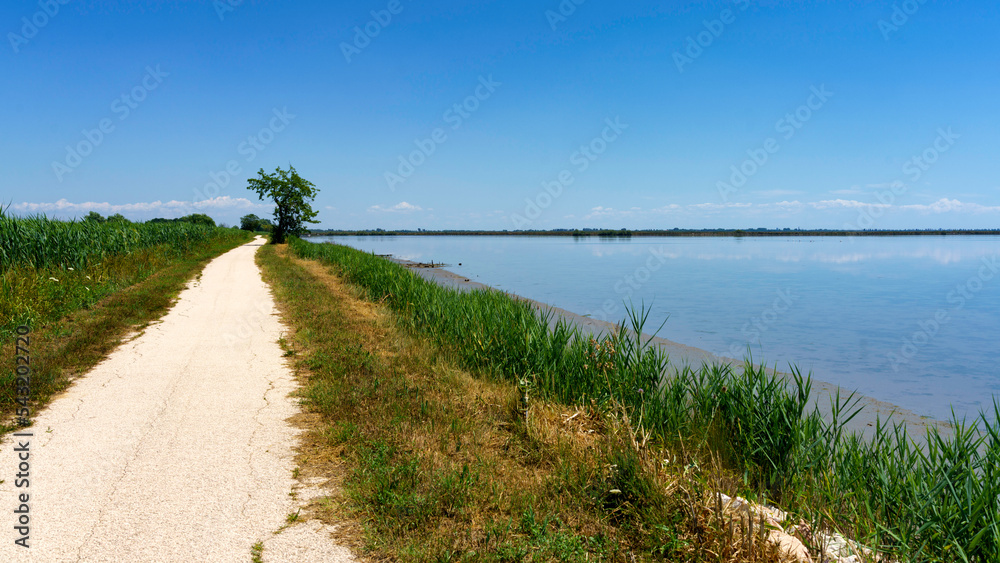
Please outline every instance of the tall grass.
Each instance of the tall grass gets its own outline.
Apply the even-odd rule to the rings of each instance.
[[[55,267],[80,269],[109,257],[125,254],[146,248],[162,245],[178,253],[189,251],[197,245],[219,235],[219,229],[187,223],[135,223],[125,222],[103,223],[83,221],[59,221],[40,216],[21,218],[6,215],[0,209],[0,272],[16,267],[42,268]]]
[[[814,405],[810,378],[792,367],[790,380],[748,359],[741,369],[722,364],[671,370],[665,355],[641,336],[646,313],[634,310],[615,334],[592,339],[561,319],[554,323],[528,303],[492,289],[462,292],[431,283],[387,260],[338,245],[308,243],[295,238],[288,245],[298,255],[335,265],[343,277],[366,291],[368,298],[397,310],[411,329],[431,338],[467,368],[492,377],[516,382],[527,391],[567,404],[616,402],[631,410],[633,422],[669,448],[713,456],[741,476],[747,493],[778,504],[826,529],[839,531],[879,552],[900,560],[1000,562],[1000,405],[971,423],[953,419],[954,433],[945,435],[932,426],[922,441],[914,441],[904,425],[878,421],[870,438],[846,431],[846,425],[859,411],[857,398],[836,395],[826,416]]]
[[[58,319],[73,311],[88,307],[104,297],[144,279],[173,261],[211,243],[247,239],[247,234],[238,231],[185,223],[137,223],[123,222],[103,223],[53,220],[40,216],[21,218],[7,215],[0,208],[0,337],[8,339],[13,328],[20,324],[36,325]]]

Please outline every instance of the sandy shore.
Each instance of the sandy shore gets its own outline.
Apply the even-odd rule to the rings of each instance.
[[[926,426],[935,425],[943,433],[947,434],[952,426],[945,422],[918,415],[902,407],[867,396],[855,395],[863,409],[848,425],[847,430],[858,432],[866,436],[871,434],[877,420],[903,422],[908,426],[911,436],[919,440],[925,433]],[[717,363],[742,366],[744,360],[719,356],[705,350],[689,346],[663,338],[644,335],[669,355],[671,365],[676,367],[689,366],[699,366],[705,363]],[[439,267],[430,267],[404,260],[392,259],[424,278],[444,286],[466,291],[489,287]],[[532,303],[537,309],[553,313],[552,323],[556,322],[557,317],[566,319],[590,334],[600,336],[617,330],[615,323],[598,320],[540,302],[517,296]],[[847,397],[853,391],[813,378],[813,394],[819,409],[825,414],[830,413],[830,400],[839,390],[841,397]],[[791,375],[779,371],[778,373],[790,379]]]
[[[293,476],[299,431],[287,420],[300,411],[297,401],[289,395],[298,385],[277,341],[283,331],[270,291],[253,260],[263,241],[259,236],[254,242],[232,250],[209,263],[197,280],[190,282],[168,314],[125,343],[37,414],[31,427],[6,437],[0,446],[0,502],[4,511],[0,561],[186,562],[190,561],[249,562],[253,544],[262,541],[265,561],[352,561],[350,552],[331,541],[329,528],[314,520],[294,525],[275,535],[302,505],[289,494],[296,490],[303,498],[310,494]],[[27,523],[29,548],[15,545],[17,518]],[[14,478],[19,472],[27,474],[24,483]],[[25,519],[13,512],[23,505]]]

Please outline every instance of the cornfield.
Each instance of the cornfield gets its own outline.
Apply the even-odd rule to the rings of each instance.
[[[106,258],[160,245],[165,245],[179,253],[187,252],[199,244],[218,235],[218,228],[186,223],[103,223],[80,221],[59,221],[40,216],[24,218],[13,217],[0,213],[0,273],[15,267],[40,269],[52,267],[81,269]]]
[[[214,244],[234,245],[249,238],[247,232],[182,222],[162,223],[99,222],[60,221],[39,216],[24,218],[7,216],[0,208],[0,337],[9,338],[13,329],[20,324],[42,323],[56,320],[74,311],[90,307],[103,298],[143,280],[154,273],[198,250]]]

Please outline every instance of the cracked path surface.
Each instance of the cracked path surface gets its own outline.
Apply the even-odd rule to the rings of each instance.
[[[252,259],[263,239],[259,238],[212,261],[164,317],[118,349],[35,417],[30,438],[6,437],[0,447],[0,523],[0,561],[187,562],[250,561],[253,544],[264,542],[263,561],[351,561],[350,552],[331,541],[329,528],[314,520],[273,535],[299,507],[292,498],[295,443],[299,432],[286,420],[299,411],[295,401],[287,395],[297,387],[277,340],[283,330],[270,293]],[[30,493],[30,549],[14,545],[17,494]],[[14,488],[18,460],[13,447],[23,440],[30,441],[30,488]]]

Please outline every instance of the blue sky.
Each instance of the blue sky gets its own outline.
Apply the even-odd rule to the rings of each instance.
[[[996,150],[1000,143],[1000,12],[993,2],[897,1],[728,2],[460,1],[367,0],[352,2],[11,0],[0,7],[4,134],[0,138],[0,198],[14,213],[72,217],[94,210],[141,220],[203,212],[231,225],[246,213],[271,213],[246,187],[248,177],[291,164],[318,187],[319,226],[333,228],[539,228],[586,227],[996,228],[1000,223],[1000,186]]]

